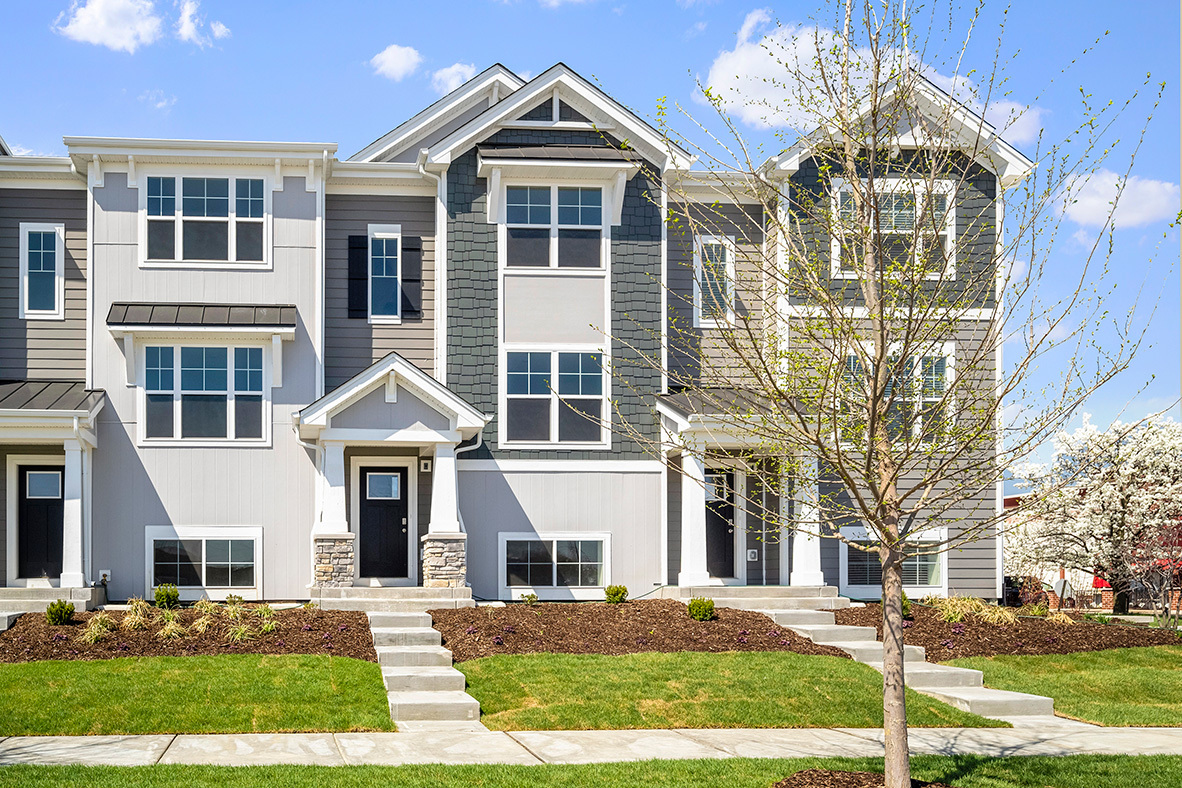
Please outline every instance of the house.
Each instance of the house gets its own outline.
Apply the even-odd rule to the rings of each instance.
[[[65,137],[66,157],[16,157],[0,148],[0,595],[38,586],[84,589],[103,581],[110,599],[150,594],[156,584],[176,583],[185,598],[301,599],[326,586],[469,586],[477,598],[600,599],[607,583],[625,583],[635,595],[668,585],[827,585],[865,596],[872,572],[829,540],[765,537],[762,526],[706,500],[712,477],[729,474],[727,486],[748,495],[741,473],[658,451],[662,426],[697,429],[694,410],[642,356],[663,358],[674,316],[689,318],[705,343],[711,327],[695,315],[703,239],[672,237],[662,217],[671,209],[662,182],[692,168],[692,156],[568,67],[561,63],[527,81],[497,64],[348,158],[334,144]],[[1000,594],[1000,548],[989,538],[976,549],[915,567],[913,592]],[[755,203],[728,207],[738,234],[762,244]],[[608,373],[608,363],[634,370],[627,386]],[[801,151],[783,178],[809,171]],[[631,434],[603,426],[627,420]]]

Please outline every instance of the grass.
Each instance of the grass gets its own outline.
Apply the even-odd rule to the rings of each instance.
[[[684,653],[645,653],[620,656],[545,654],[490,657],[456,664],[468,679],[470,693],[481,702],[482,722],[493,730],[562,730],[585,729],[772,727],[878,727],[882,725],[882,677],[873,669],[847,659],[780,652]],[[908,718],[911,725],[931,727],[985,727],[1006,725],[964,712],[908,690]]]
[[[603,788],[687,788],[699,786],[724,786],[728,788],[764,788],[798,770],[812,768],[882,771],[882,759],[737,759],[658,761],[567,766],[503,766],[304,767],[292,766],[256,767],[156,766],[145,767],[9,766],[0,769],[0,788],[162,788],[184,784],[185,788],[304,786],[320,788],[362,788],[379,785],[394,785],[400,788],[560,788],[577,784]],[[1087,788],[1135,785],[1139,788],[1175,788],[1182,780],[1182,756],[1093,756],[1046,757],[918,756],[912,759],[913,778],[945,782],[963,788]]]
[[[52,735],[390,730],[392,726],[379,665],[355,659],[308,655],[220,655],[216,656],[144,657],[88,661],[45,661],[0,665],[0,735]]]
[[[984,671],[984,684],[994,688],[1045,695],[1054,698],[1056,713],[1107,726],[1182,726],[1182,646],[1159,646],[1040,656],[1003,656],[954,660],[950,664]]]

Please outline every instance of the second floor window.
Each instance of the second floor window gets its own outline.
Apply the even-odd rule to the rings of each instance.
[[[695,243],[695,281],[694,290],[695,324],[701,327],[712,327],[731,322],[734,318],[734,279],[735,275],[734,244],[730,238],[708,237],[698,237]]]
[[[237,263],[260,264],[264,261],[265,188],[263,178],[147,177],[146,195],[147,237],[146,259],[151,262]]]
[[[530,186],[507,186],[505,192],[506,254],[505,264],[510,267],[598,268],[603,267],[603,222],[602,189],[598,187]]]
[[[64,320],[64,224],[51,224],[20,223],[20,317],[25,319]]]
[[[506,355],[506,385],[505,440],[511,443],[601,443],[603,439],[602,421],[605,415],[603,355],[597,352],[510,351]]]
[[[905,358],[890,356],[886,361],[893,373],[887,379],[883,394],[887,402],[886,427],[893,440],[921,439],[928,440],[938,436],[945,424],[945,397],[949,381],[951,348],[947,347],[944,352],[911,355]],[[843,412],[848,414],[843,429],[846,440],[857,440],[867,414],[854,405],[868,390],[867,374],[857,356],[849,355],[846,361]]]
[[[400,287],[400,229],[395,227],[371,226],[370,231],[369,248],[369,316],[373,322],[394,321],[400,317],[401,292]]]
[[[929,191],[928,184],[901,179],[878,181],[875,210],[870,210],[870,206],[859,212],[854,195],[846,185],[836,191],[837,206],[832,243],[834,274],[851,278],[862,266],[867,243],[873,244],[878,256],[878,264],[900,273],[916,272],[922,276],[937,277],[947,269],[950,274],[953,252],[954,218],[949,202],[950,183],[941,182]]]
[[[145,399],[143,433],[146,440],[260,440],[264,438],[264,386],[263,349],[258,347],[196,346],[164,346],[145,347],[144,395]]]

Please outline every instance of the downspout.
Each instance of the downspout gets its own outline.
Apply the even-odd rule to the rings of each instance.
[[[463,447],[457,447],[454,451],[456,458],[457,487],[458,486],[459,460],[459,454],[471,451],[483,445],[483,428],[476,434],[476,440],[471,446]],[[458,504],[458,489],[457,491],[457,519],[460,526],[461,532],[466,533],[466,527],[464,523],[462,512]]]

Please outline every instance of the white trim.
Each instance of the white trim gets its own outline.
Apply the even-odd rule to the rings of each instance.
[[[228,594],[235,594],[252,601],[263,599],[263,528],[259,526],[241,525],[149,525],[144,527],[144,598],[151,599],[154,592],[154,565],[153,544],[155,540],[184,539],[203,539],[202,562],[203,571],[206,559],[204,540],[252,540],[254,544],[254,587],[227,587],[211,590],[204,586],[178,586],[182,600],[190,601],[206,597],[216,600],[224,600]]]
[[[610,425],[612,396],[611,386],[610,359],[603,345],[590,344],[522,343],[507,343],[502,340],[499,344],[498,377],[498,413],[502,415],[498,420],[498,447],[505,449],[611,450],[613,430],[602,423]],[[559,357],[560,353],[599,354],[601,363],[600,428],[601,440],[596,442],[559,442],[559,414],[563,395],[558,393]],[[507,355],[512,352],[535,353],[549,353],[551,389],[547,394],[513,395],[515,399],[547,399],[551,403],[550,414],[550,441],[510,441],[507,437],[507,404],[509,397],[507,390]],[[567,395],[576,399],[593,399],[589,396]]]
[[[567,473],[577,473],[582,474],[599,472],[608,473],[662,473],[665,464],[660,461],[652,460],[572,460],[482,459],[465,459],[461,457],[457,460],[459,471],[464,472],[532,473],[540,472]]]
[[[354,548],[354,579],[356,585],[364,585],[356,582],[364,578],[361,573],[360,504],[361,495],[360,470],[362,466],[378,468],[407,468],[407,543],[407,578],[367,578],[371,585],[394,586],[415,586],[418,582],[418,509],[417,456],[349,456],[350,501],[349,510],[349,531],[355,535]]]
[[[445,386],[447,382],[448,306],[448,256],[447,195],[448,169],[438,174],[435,208],[434,270],[435,293],[434,298],[434,319],[432,323],[435,357],[435,378]]]
[[[29,455],[9,454],[6,459],[6,551],[7,555],[6,566],[6,587],[27,587],[27,580],[38,580],[39,578],[18,578],[19,484],[19,467],[35,465],[62,466],[64,475],[65,463],[65,453],[59,454]]]
[[[31,222],[20,222],[19,230],[19,318],[26,320],[65,320],[64,271],[64,262],[65,250],[64,239],[65,227],[64,222],[41,223]],[[33,232],[44,233],[53,232],[55,237],[55,308],[51,310],[29,310],[28,305],[28,296],[29,254],[28,235]]]
[[[693,305],[694,328],[715,328],[734,323],[735,318],[736,282],[735,260],[737,251],[735,236],[696,236],[694,240],[693,260],[694,264]],[[726,260],[725,265],[727,281],[727,313],[724,321],[720,321],[716,318],[705,318],[702,312],[702,301],[703,295],[701,287],[703,265],[702,256],[702,247],[707,244],[723,246],[726,251]]]
[[[517,178],[506,181],[493,177],[498,184],[495,192],[490,190],[490,194],[496,196],[496,203],[489,204],[489,222],[497,223],[498,255],[498,267],[508,274],[550,273],[565,275],[581,275],[604,274],[611,261],[611,223],[605,219],[609,207],[608,202],[613,199],[613,188],[600,183],[581,181],[557,183],[551,178],[535,181],[524,180]],[[549,231],[549,266],[509,266],[507,259],[508,227]],[[550,192],[550,220],[549,224],[510,223],[507,219],[507,190],[514,187],[529,188],[548,188]],[[560,224],[558,218],[558,188],[599,189],[601,220],[598,225],[586,224]],[[559,258],[559,230],[598,230],[600,234],[600,265],[591,267],[577,266],[561,266]]]
[[[604,588],[612,584],[611,571],[611,532],[530,531],[526,532],[498,532],[497,552],[498,560],[497,570],[499,598],[506,601],[517,601],[522,594],[534,593],[541,599],[552,601],[565,600],[585,601],[604,599]],[[508,586],[507,581],[506,553],[509,540],[516,541],[553,541],[562,540],[585,541],[600,541],[602,545],[602,585],[573,587],[561,586]],[[558,561],[554,560],[551,564],[556,567]]]
[[[859,599],[880,599],[882,595],[882,587],[875,585],[852,585],[848,583],[848,551],[852,549],[846,542],[842,541],[839,547],[839,595]],[[934,554],[939,566],[940,583],[933,585],[904,585],[902,590],[914,599],[931,594],[948,595],[948,550]],[[942,541],[947,539],[948,526],[937,526],[914,533],[914,537],[909,537],[908,541],[912,543],[922,543],[926,541]],[[841,527],[841,537],[855,541],[874,541],[867,529],[860,526]]]
[[[401,302],[401,295],[403,284],[403,253],[401,224],[369,224],[367,228],[367,317],[370,324],[396,325],[402,323]],[[373,257],[372,252],[374,239],[396,241],[396,273],[397,289],[395,315],[374,315],[372,311]]]

